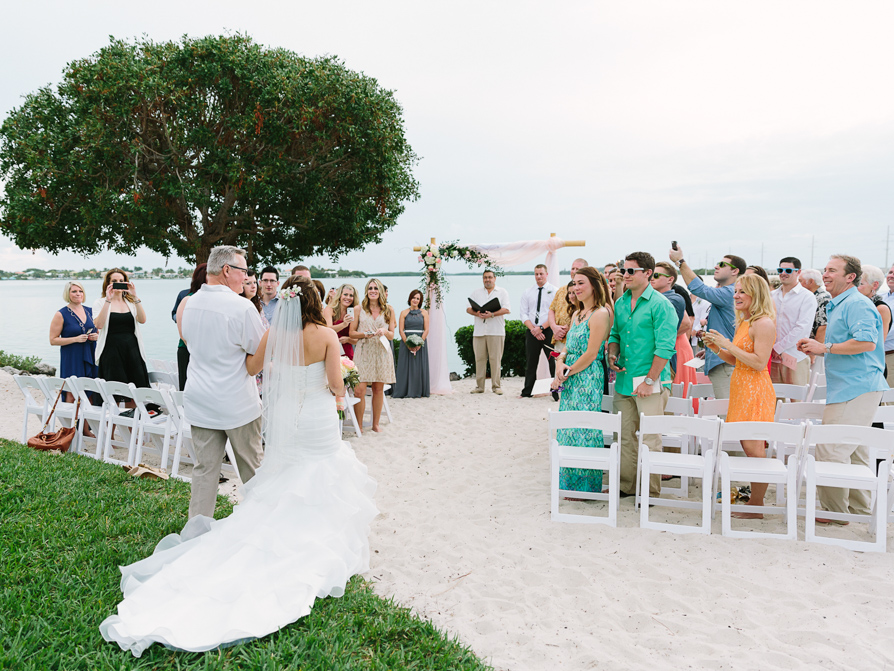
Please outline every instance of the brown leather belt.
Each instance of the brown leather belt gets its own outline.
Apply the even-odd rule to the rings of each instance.
[[[885,352],[885,356],[892,354],[894,354],[894,350],[890,350]]]

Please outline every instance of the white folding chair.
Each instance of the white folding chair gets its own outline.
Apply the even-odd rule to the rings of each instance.
[[[160,467],[167,472],[172,438],[175,439],[177,427],[170,408],[173,404],[164,390],[148,388],[135,388],[133,396],[137,406],[139,423],[136,445],[135,465],[142,462],[142,454],[144,447],[150,447],[160,454]],[[158,406],[159,410],[153,413],[147,406],[151,404]],[[150,442],[146,443],[147,436]]]
[[[663,448],[671,448],[681,454],[693,454],[694,448],[693,442],[690,436],[668,434],[662,436],[662,442]],[[694,416],[693,405],[693,399],[670,396],[667,401],[664,414],[682,416]],[[684,475],[679,478],[679,486],[675,487],[670,485],[670,481],[663,481],[662,486],[662,494],[667,494],[687,497],[689,493],[689,477]]]
[[[880,401],[881,404],[885,404],[894,403],[894,388],[890,388],[882,392],[882,397]]]
[[[392,388],[390,384],[383,384],[383,396],[384,400],[383,404],[383,408],[388,419],[389,423],[393,423],[393,420],[388,402],[388,395],[384,394],[384,392]],[[370,424],[371,426],[372,406],[371,400],[368,400],[365,407],[370,415]],[[367,386],[366,396],[372,398],[372,385]],[[367,425],[365,421],[363,425]]]
[[[25,403],[22,431],[22,436],[21,443],[26,443],[28,439],[28,421],[29,415],[37,415],[40,419],[41,427],[46,421],[49,409],[46,395],[44,389],[38,382],[38,378],[16,374],[12,376],[24,397]],[[38,392],[42,398],[42,400],[35,399],[34,392]]]
[[[603,436],[614,434],[620,435],[622,415],[590,411],[566,411],[560,412],[548,410],[550,441],[551,504],[551,517],[553,521],[606,524],[616,527],[620,493],[620,453],[618,443],[612,442],[610,448],[569,446],[559,444],[557,434],[559,429],[582,429],[603,430]],[[575,468],[608,471],[608,492],[583,492],[568,490],[560,490],[560,468]],[[559,501],[562,496],[573,498],[608,501],[608,517],[563,513],[559,512]]]
[[[859,464],[816,461],[813,455],[806,455],[806,478],[805,541],[838,546],[857,551],[886,552],[888,507],[888,479],[891,466],[891,447],[894,442],[894,431],[861,426],[835,425],[812,425],[807,428],[806,442],[811,445],[832,443],[867,446],[869,466]],[[870,515],[820,511],[822,518],[842,521],[868,523],[870,533],[874,533],[875,541],[867,541],[821,536],[816,534],[817,486],[872,491],[871,510]],[[880,453],[887,457],[876,470],[876,460]]]
[[[744,457],[733,457],[721,450],[720,459],[722,535],[736,538],[748,538],[759,537],[797,540],[797,530],[798,474],[803,465],[806,452],[805,430],[806,424],[779,424],[771,422],[734,422],[723,424],[721,428],[721,443],[729,441],[758,440],[770,443],[779,442],[795,445],[797,450],[795,457],[789,458],[787,466],[783,461],[775,459]],[[778,489],[786,487],[786,506],[757,506],[732,504],[730,494],[732,481],[740,481],[775,484]],[[786,530],[784,534],[731,529],[731,515],[732,511],[769,514],[785,514]]]
[[[799,424],[803,423],[814,424],[821,424],[825,405],[819,402],[796,402],[784,403],[778,400],[773,422],[787,424]],[[771,449],[768,455],[778,460],[784,465],[789,457],[797,451],[797,446],[783,441],[778,441],[771,445]],[[784,489],[777,487],[776,492],[776,505],[783,505],[786,501],[786,494]]]
[[[806,400],[809,389],[809,385],[802,386],[789,384],[777,383],[773,383],[776,399],[783,399],[788,401],[801,402]]]
[[[105,396],[109,402],[108,428],[105,438],[105,443],[103,453],[103,460],[110,463],[132,466],[136,465],[134,459],[139,419],[135,408],[126,410],[120,408],[116,396],[122,398],[126,401],[133,401],[134,385],[115,381],[100,380],[99,382]],[[127,448],[127,457],[123,460],[114,458],[113,447]],[[121,434],[121,440],[116,441],[114,437],[116,426]]]
[[[882,423],[887,429],[889,425],[894,425],[894,405],[880,405],[878,408],[873,419],[873,423]],[[888,391],[894,391],[893,389]]]
[[[690,385],[686,397],[696,399],[715,399],[713,385],[710,383],[699,383]]]
[[[109,403],[97,379],[82,377],[71,377],[71,381],[75,391],[81,400],[81,406],[78,427],[78,433],[80,437],[80,444],[79,453],[102,460],[105,434],[107,427],[109,408]],[[91,454],[85,450],[86,442],[91,440],[95,441],[95,452]],[[98,406],[92,403],[89,393],[93,393],[101,402]],[[85,424],[94,435],[94,439],[84,435]]]
[[[356,436],[361,436],[361,430],[353,407],[360,401],[354,395],[352,389],[346,387],[346,394],[345,398],[346,404],[346,408],[345,413],[350,422]],[[344,420],[342,420],[340,426],[343,436],[344,426]]]
[[[162,389],[179,390],[179,384],[178,377],[176,374],[165,371],[154,371],[149,373],[149,377],[150,385],[154,386],[157,389]]]
[[[670,396],[674,398],[685,398],[684,390],[685,386],[683,383],[672,383]]]
[[[697,533],[710,534],[714,492],[713,483],[715,456],[719,443],[721,420],[679,416],[647,416],[641,413],[639,436],[639,467],[637,473],[637,502],[640,506],[640,525],[644,528],[682,533]],[[670,474],[702,479],[702,498],[701,502],[675,499],[653,498],[650,494],[650,478],[652,474]],[[650,434],[685,434],[702,443],[702,455],[652,452],[644,442],[644,437]],[[651,505],[702,510],[701,526],[655,522],[649,520],[649,510]]]
[[[809,402],[816,401],[825,400],[826,394],[826,375],[822,372],[812,373],[810,381],[808,385],[808,393],[804,400]],[[823,357],[817,357],[817,361],[820,362]]]
[[[168,392],[171,403],[169,409],[176,426],[177,435],[173,459],[171,476],[187,482],[191,481],[190,477],[179,475],[180,464],[184,460],[182,452],[185,447],[187,453],[186,462],[193,465],[196,463],[196,459],[192,441],[191,426],[183,411],[183,392],[178,390]],[[235,456],[229,440],[225,443],[225,451],[230,463],[222,463],[221,470],[230,470],[241,481]]]

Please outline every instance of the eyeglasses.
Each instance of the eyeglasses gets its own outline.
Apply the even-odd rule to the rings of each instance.
[[[785,273],[786,274],[791,274],[796,272],[800,272],[795,268],[783,268],[779,267],[781,268],[777,268],[777,273],[781,275],[781,274]]]
[[[246,273],[247,273],[247,267],[245,268],[240,267],[229,264],[224,264],[232,269],[243,271],[241,272]]]
[[[725,267],[734,268],[734,265],[728,262],[724,261],[719,261],[716,265],[721,268]]]
[[[653,273],[652,277],[653,279],[662,278],[667,278],[671,277],[671,275],[660,273]]]
[[[637,268],[619,268],[618,270],[622,275],[627,274],[631,275],[631,276],[635,274],[635,272],[640,271],[645,272],[647,269]]]

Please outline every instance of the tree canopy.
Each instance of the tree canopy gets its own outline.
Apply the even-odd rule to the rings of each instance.
[[[305,58],[287,50],[264,48],[242,34],[164,42],[111,40],[110,44],[89,58],[69,63],[57,88],[45,87],[27,96],[24,103],[8,115],[0,129],[0,173],[7,184],[0,203],[0,227],[21,247],[92,254],[104,249],[133,254],[140,246],[201,263],[215,245],[230,244],[248,248],[251,263],[282,263],[313,254],[337,255],[379,241],[383,232],[393,227],[407,202],[418,198],[418,185],[411,172],[418,160],[404,136],[402,110],[391,91],[381,88],[374,79],[348,69],[335,57]]]

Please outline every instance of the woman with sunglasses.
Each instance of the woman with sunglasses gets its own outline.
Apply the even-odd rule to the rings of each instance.
[[[766,282],[757,275],[744,275],[735,282],[734,300],[737,326],[735,338],[731,341],[715,330],[710,330],[703,338],[708,348],[723,361],[735,366],[730,382],[730,394],[726,422],[753,421],[773,422],[776,402],[774,388],[767,370],[767,363],[776,341],[775,307]],[[766,458],[766,445],[763,440],[741,441],[747,457]],[[763,506],[767,483],[752,483],[752,491],[748,505]],[[762,513],[739,512],[731,515],[741,519],[763,519]]]

